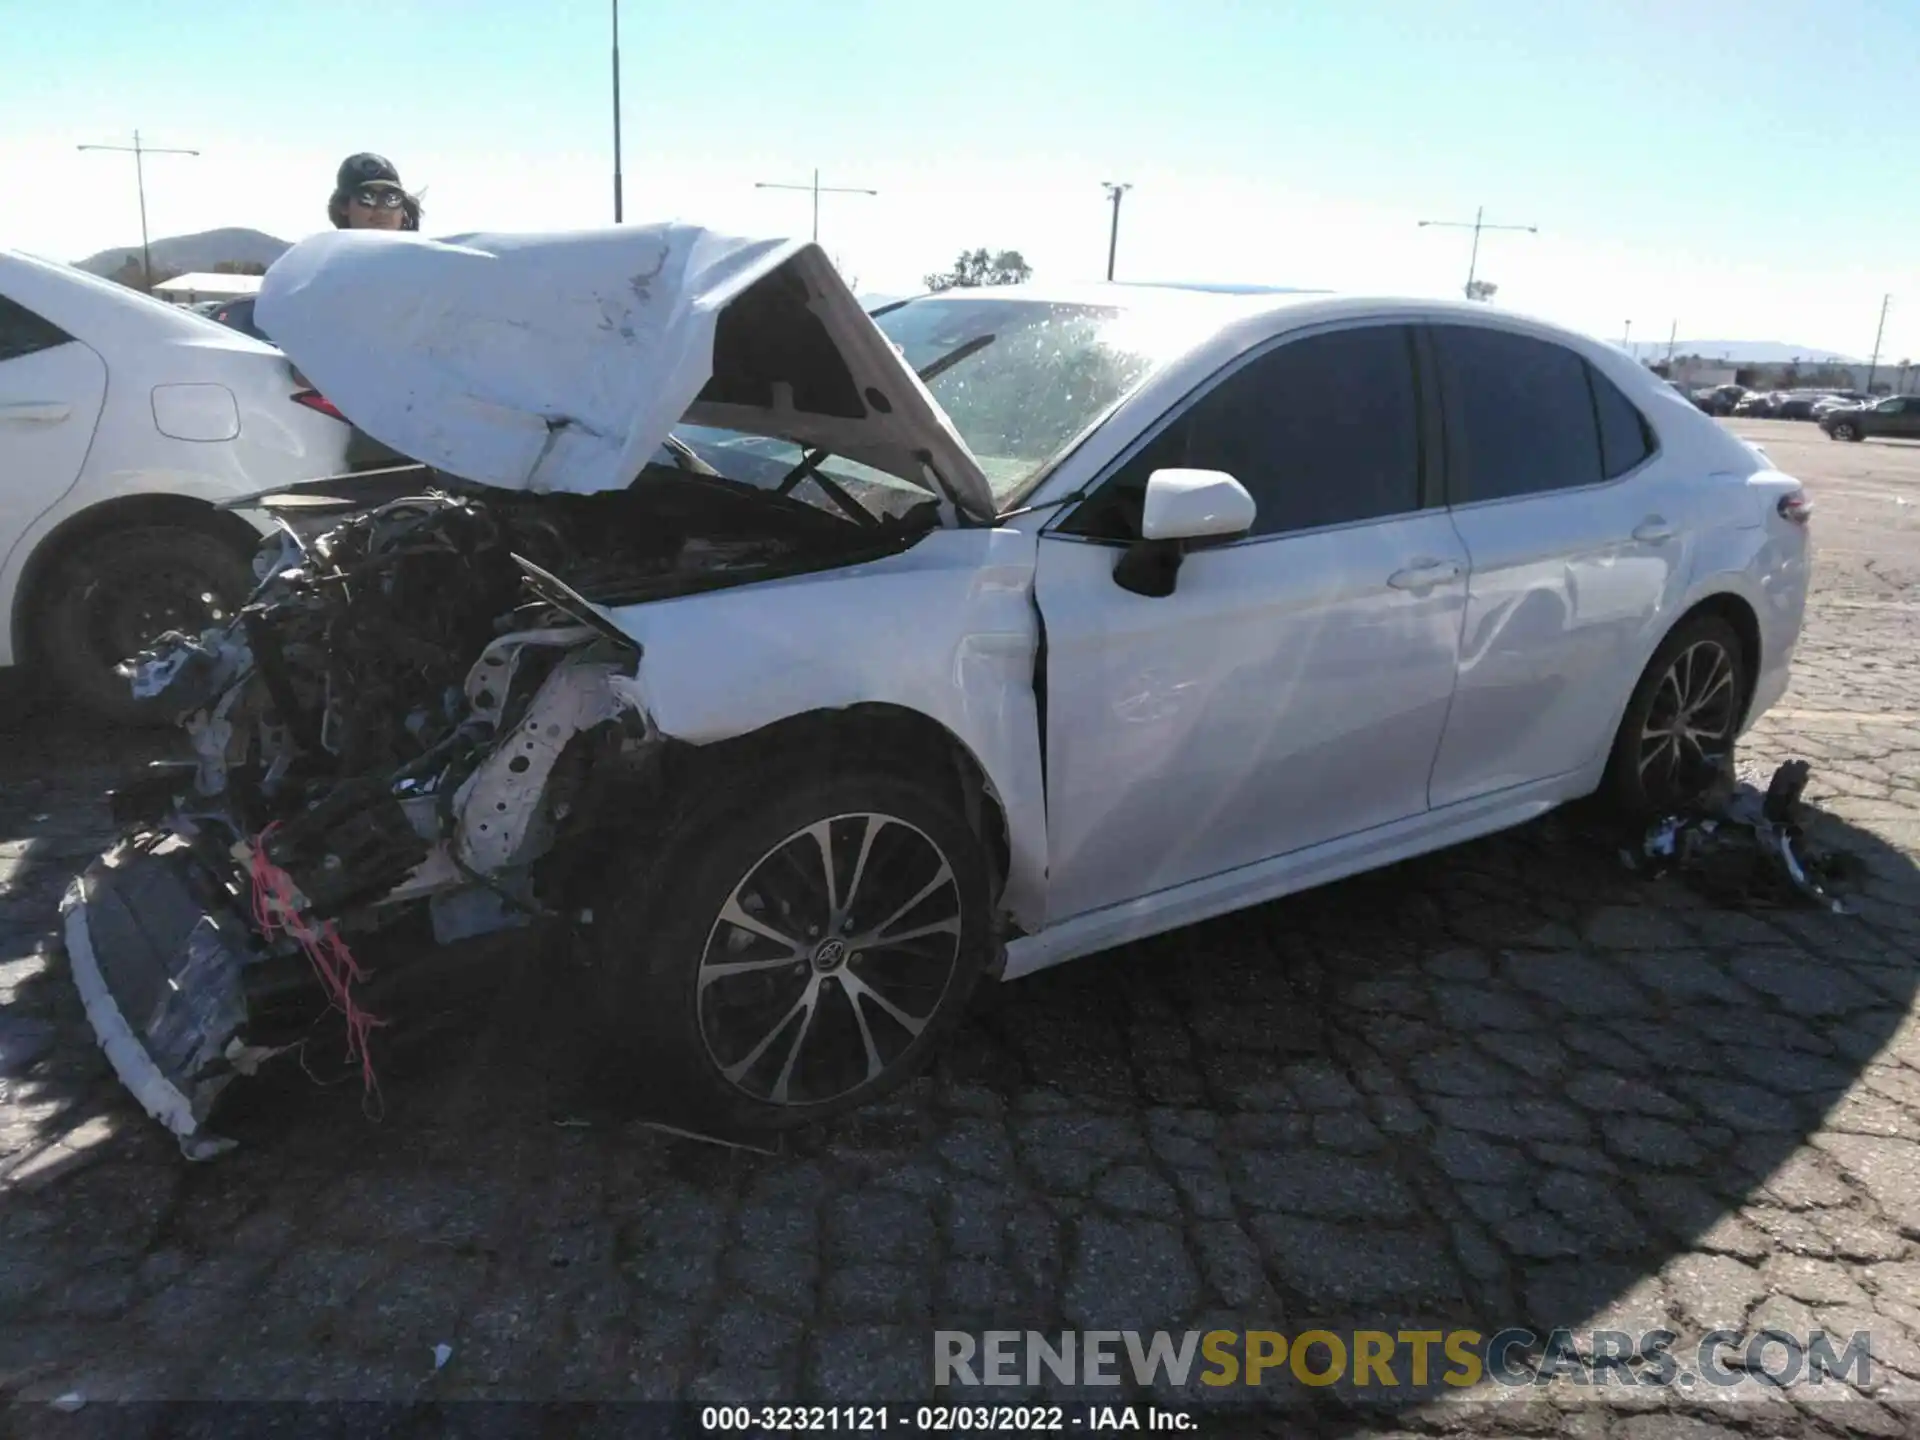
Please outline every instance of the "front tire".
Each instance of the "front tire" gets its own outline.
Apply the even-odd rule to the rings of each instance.
[[[184,525],[154,525],[106,532],[83,541],[58,561],[40,592],[34,614],[34,650],[57,689],[97,719],[120,724],[153,724],[168,718],[149,702],[137,701],[114,667],[171,629],[195,634],[235,613],[255,584],[248,557],[218,536]]]
[[[991,953],[988,863],[980,843],[952,801],[937,787],[887,774],[859,773],[771,784],[757,798],[688,824],[608,912],[595,951],[618,1061],[671,1084],[699,1116],[755,1129],[793,1129],[861,1106],[895,1089],[918,1069],[959,1019]]]
[[[1835,422],[1830,433],[1833,439],[1841,441],[1859,441],[1861,437],[1857,426],[1850,422]]]
[[[1643,823],[1697,805],[1707,794],[1724,766],[1729,765],[1751,688],[1751,662],[1734,627],[1717,615],[1701,614],[1682,621],[1658,648],[1635,688],[1615,740],[1603,789],[1610,802],[1628,819]]]

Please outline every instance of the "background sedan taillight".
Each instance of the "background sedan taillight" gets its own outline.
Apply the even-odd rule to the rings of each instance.
[[[1777,512],[1783,518],[1795,524],[1804,525],[1808,523],[1813,509],[1813,502],[1801,491],[1796,491],[1781,497],[1777,506]]]
[[[345,422],[346,418],[328,399],[316,390],[308,389],[293,394],[291,398],[297,403],[341,421]]]

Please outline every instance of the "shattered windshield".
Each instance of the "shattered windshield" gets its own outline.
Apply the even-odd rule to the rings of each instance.
[[[1057,303],[1039,300],[946,295],[906,302],[879,312],[874,321],[926,383],[978,460],[999,503],[1018,493],[1180,345],[1185,332],[1133,307]],[[790,443],[697,426],[682,426],[674,433],[729,479],[777,486],[803,455],[802,448]],[[911,502],[924,502],[925,491],[863,465],[834,456],[820,467],[831,480],[857,482],[851,489],[863,505],[884,504],[889,490]],[[826,506],[829,502],[811,483],[802,483],[794,495]]]

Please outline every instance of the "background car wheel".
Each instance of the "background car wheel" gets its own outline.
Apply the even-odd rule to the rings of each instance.
[[[1603,790],[1624,817],[1646,822],[1698,802],[1714,783],[1720,765],[1729,762],[1750,692],[1750,662],[1734,626],[1718,616],[1704,613],[1681,622],[1659,647],[1636,686],[1615,741]]]
[[[1858,428],[1853,423],[1841,421],[1834,424],[1831,433],[1834,439],[1844,441],[1856,441],[1860,439]]]
[[[221,538],[187,526],[160,525],[109,532],[83,541],[57,563],[40,593],[31,641],[54,686],[99,719],[120,723],[161,723],[167,718],[152,705],[136,701],[113,667],[170,629],[194,633],[232,614],[254,587],[249,559]]]
[[[790,782],[675,836],[655,872],[636,881],[595,928],[613,1043],[634,1052],[620,1062],[670,1081],[700,1116],[760,1129],[794,1128],[856,1107],[889,1092],[913,1074],[959,1017],[991,953],[988,867],[981,845],[952,802],[932,786],[879,773]]]

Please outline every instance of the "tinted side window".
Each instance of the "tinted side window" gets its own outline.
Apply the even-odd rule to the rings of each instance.
[[[1597,483],[1603,478],[1598,427],[1584,359],[1559,345],[1523,336],[1474,326],[1435,326],[1434,337],[1442,368],[1449,455],[1449,497],[1455,504],[1514,497]]]
[[[1254,536],[1283,533],[1410,512],[1419,507],[1420,456],[1418,414],[1409,331],[1403,326],[1382,326],[1331,332],[1287,343],[1242,367],[1190,405],[1061,527],[1066,532],[1118,539],[1135,537],[1147,479],[1156,468],[1185,467],[1227,471],[1245,485],[1257,504]]]
[[[0,363],[67,343],[72,338],[50,322],[5,297],[0,295]]]
[[[1611,381],[1589,366],[1588,373],[1599,429],[1604,478],[1616,478],[1639,465],[1653,453],[1655,446],[1650,426],[1634,405]]]

